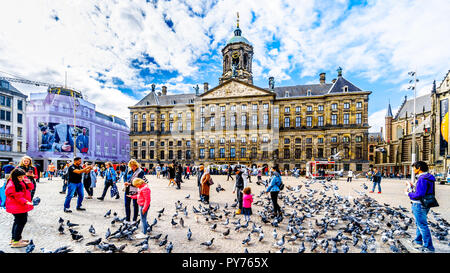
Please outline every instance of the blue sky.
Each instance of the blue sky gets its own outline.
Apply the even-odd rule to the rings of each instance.
[[[269,76],[274,76],[276,86],[317,83],[320,72],[326,72],[327,83],[336,77],[336,68],[343,67],[343,76],[362,89],[372,91],[369,103],[369,122],[375,132],[384,124],[384,116],[389,99],[395,112],[405,95],[412,97],[412,92],[408,90],[408,71],[416,70],[420,80],[417,89],[420,95],[430,93],[433,79],[440,83],[450,67],[449,34],[450,22],[447,18],[450,13],[450,3],[445,0],[413,1],[353,1],[275,0],[247,1],[239,0],[105,1],[83,1],[75,4],[71,1],[17,1],[6,1],[4,15],[0,19],[0,24],[9,28],[0,28],[0,70],[33,80],[63,83],[65,70],[68,74],[68,85],[80,90],[103,112],[129,118],[128,106],[133,105],[148,93],[153,82],[159,90],[165,84],[169,93],[193,92],[192,86],[208,82],[210,87],[216,86],[221,75],[222,63],[221,49],[232,36],[236,23],[236,12],[240,12],[240,26],[243,34],[254,46],[253,76],[255,86],[267,87]],[[36,92],[37,88],[21,85],[17,87],[25,93]]]

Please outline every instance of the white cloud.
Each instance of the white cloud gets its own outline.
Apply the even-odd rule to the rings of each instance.
[[[383,129],[383,135],[385,132],[385,119],[387,111],[387,107],[371,114],[368,118],[369,124],[371,127],[368,132],[380,132],[382,127]],[[395,108],[391,108],[393,116],[394,115],[395,117],[395,115],[399,109],[399,107]]]

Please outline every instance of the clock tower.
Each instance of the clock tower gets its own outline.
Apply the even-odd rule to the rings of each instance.
[[[234,36],[230,39],[222,50],[223,58],[223,72],[222,77],[219,78],[219,85],[228,79],[235,78],[253,85],[252,73],[252,69],[253,47],[245,37],[241,36],[242,32],[239,26],[239,12],[237,15],[237,26],[234,32]]]

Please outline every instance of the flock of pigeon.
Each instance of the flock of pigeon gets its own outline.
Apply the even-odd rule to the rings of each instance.
[[[108,253],[135,252],[141,253],[150,252],[156,248],[171,254],[178,239],[169,241],[169,234],[166,229],[166,234],[155,232],[154,227],[167,218],[173,228],[187,228],[186,238],[178,252],[191,251],[185,246],[200,247],[206,252],[214,247],[218,237],[228,240],[238,240],[239,234],[247,234],[240,244],[243,252],[248,253],[251,246],[258,253],[270,244],[270,252],[282,253],[286,252],[341,253],[353,252],[370,253],[381,252],[406,253],[411,252],[403,242],[410,241],[415,234],[414,220],[403,206],[394,207],[388,204],[381,204],[361,191],[356,191],[356,198],[339,195],[337,183],[318,180],[296,180],[300,182],[294,187],[287,186],[279,195],[279,202],[282,212],[280,216],[274,217],[270,196],[264,194],[264,190],[254,197],[252,222],[244,222],[242,216],[236,215],[237,199],[232,205],[225,204],[222,208],[219,204],[211,205],[200,204],[191,206],[185,205],[179,200],[175,202],[175,213],[169,217],[164,217],[165,207],[156,212],[156,217],[147,229],[147,236],[142,239],[136,239],[135,234],[141,230],[141,221],[127,223],[114,212],[108,210],[103,217],[111,222],[104,235],[98,234],[92,224],[88,230],[90,234],[86,236],[77,231],[79,225],[60,218],[58,230],[60,236],[70,235],[70,239],[87,247],[86,252],[99,251]],[[428,217],[433,239],[450,246],[448,235],[450,224],[437,213],[431,211],[432,217]],[[193,242],[194,235],[191,228],[185,224],[187,219],[201,225],[207,225],[211,235],[210,240],[203,242]],[[69,245],[50,251],[41,248],[42,253],[65,253],[74,251]],[[35,246],[32,239],[25,252],[29,253],[34,251]],[[217,194],[225,190],[219,184],[216,188]],[[268,180],[256,184],[267,186]],[[194,217],[189,217],[191,210]],[[362,187],[368,189],[363,182]],[[184,199],[189,200],[189,194]],[[272,234],[266,237],[266,233]]]

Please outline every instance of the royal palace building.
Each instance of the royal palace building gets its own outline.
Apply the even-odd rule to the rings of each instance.
[[[159,163],[167,163],[174,160],[196,165],[200,163],[213,164],[234,164],[261,165],[278,163],[281,169],[304,168],[307,161],[337,159],[337,169],[361,171],[368,166],[368,102],[371,92],[362,90],[343,77],[342,69],[338,69],[336,78],[330,82],[326,82],[326,73],[321,73],[316,84],[275,87],[275,78],[268,78],[268,87],[260,87],[253,84],[252,64],[253,54],[253,46],[242,34],[238,24],[233,36],[222,49],[223,61],[223,72],[219,80],[219,85],[210,89],[206,82],[202,91],[196,85],[194,93],[169,95],[164,85],[160,91],[155,90],[155,84],[149,94],[135,105],[129,107],[131,113],[130,148],[131,157],[136,159],[145,166],[150,168]]]

